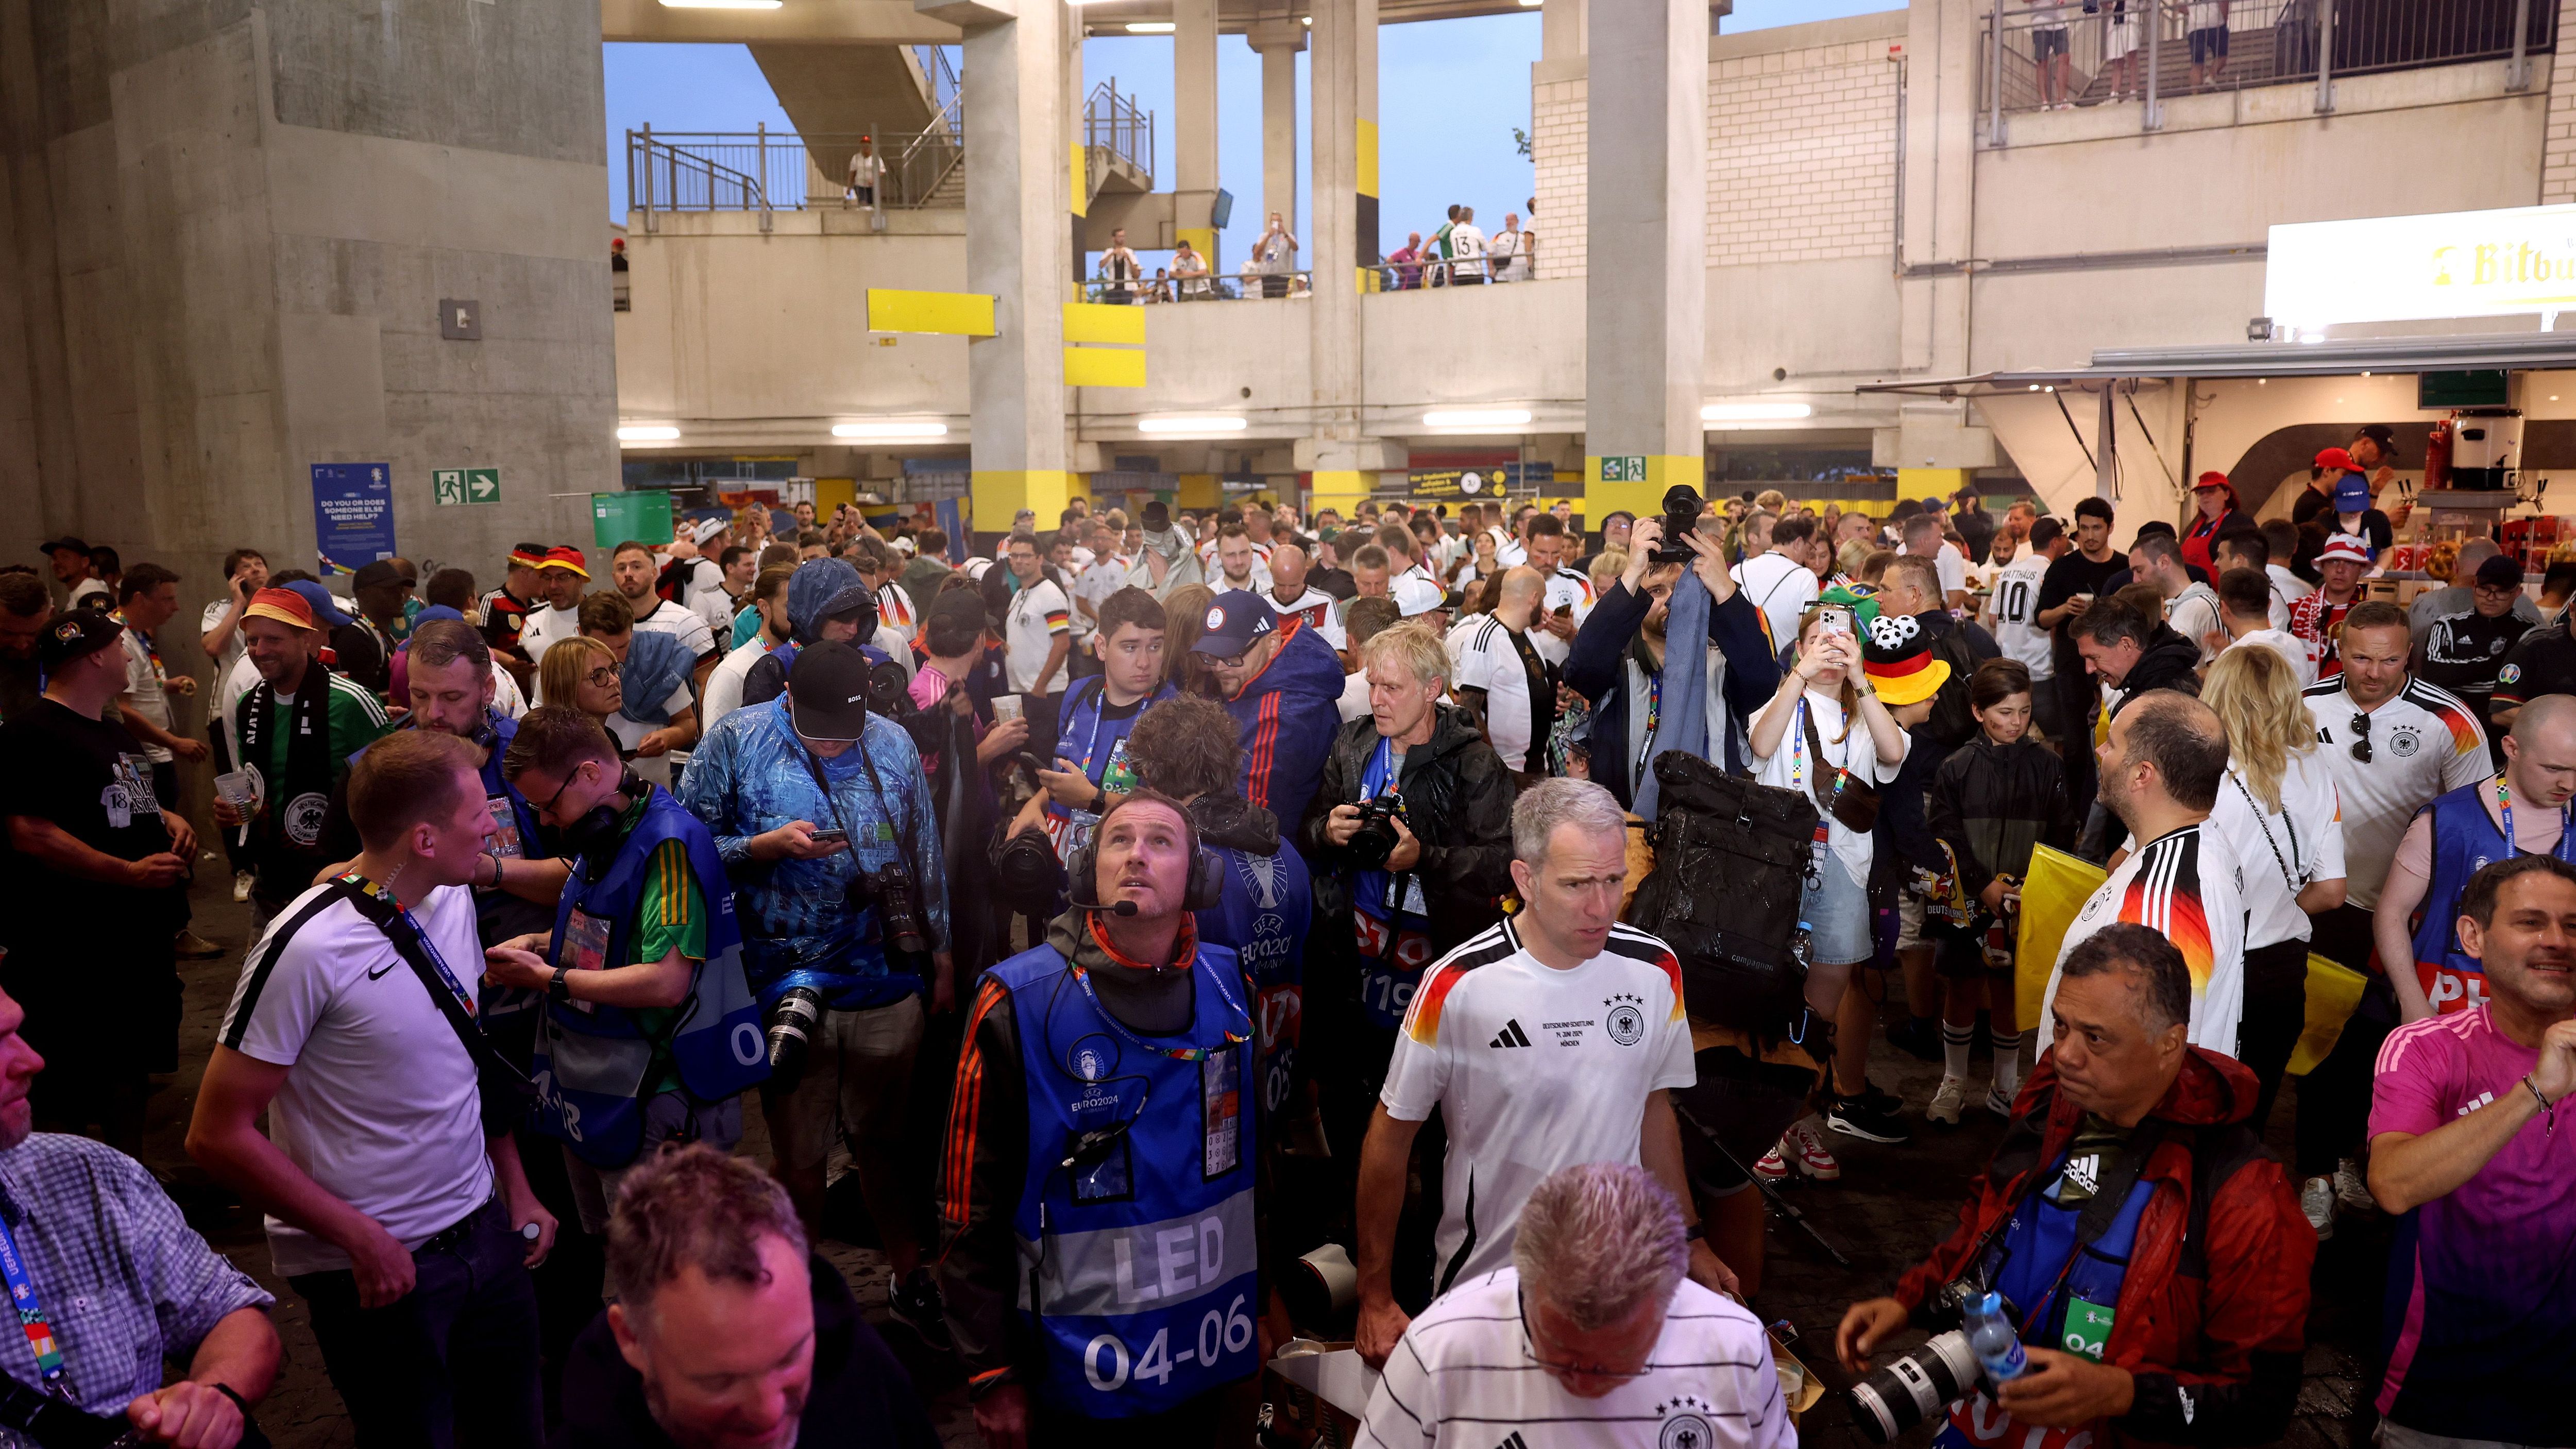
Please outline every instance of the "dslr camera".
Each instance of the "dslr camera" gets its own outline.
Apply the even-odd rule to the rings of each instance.
[[[1392,787],[1373,799],[1358,803],[1362,818],[1346,847],[1354,863],[1364,870],[1381,870],[1399,841],[1395,825],[1406,813],[1402,797]]]
[[[887,966],[897,972],[928,977],[934,968],[921,901],[921,890],[908,862],[898,853],[894,859],[874,870],[861,865],[847,889],[847,901],[854,910],[876,908]]]
[[[1951,1327],[1901,1355],[1886,1360],[1846,1392],[1853,1419],[1865,1439],[1874,1444],[1888,1444],[1927,1418],[1939,1415],[1948,1404],[1976,1390],[1983,1378],[1983,1370],[1965,1327]],[[1967,1281],[1954,1281],[1937,1290],[1933,1302],[1935,1312],[1948,1321],[1962,1321],[1966,1304],[1983,1295],[1984,1290]],[[2018,1324],[2019,1311],[2007,1301],[2004,1314]]]
[[[1696,528],[1705,499],[1700,490],[1687,484],[1676,484],[1667,490],[1663,500],[1662,539],[1649,555],[1654,563],[1690,563],[1698,557],[1683,539]]]

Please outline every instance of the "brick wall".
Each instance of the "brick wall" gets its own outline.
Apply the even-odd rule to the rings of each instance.
[[[1843,258],[1893,253],[1897,69],[1888,59],[1889,37],[1851,39],[1713,60],[1710,65],[1708,248],[1712,265]],[[1586,82],[1582,79],[1541,81],[1533,87],[1534,147],[1542,277],[1581,276],[1586,270]],[[2568,185],[2576,190],[2576,157],[2571,157]]]
[[[2539,204],[2576,203],[2576,0],[2560,0],[2558,14],[2559,46],[2548,62],[2548,103]]]

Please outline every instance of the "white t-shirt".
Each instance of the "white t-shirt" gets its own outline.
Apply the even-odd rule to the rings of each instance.
[[[2292,601],[2305,597],[2315,591],[2314,587],[2301,579],[2287,567],[2278,563],[2271,563],[2266,565],[2266,571],[2271,580],[2277,598]],[[2286,627],[2286,615],[2281,622],[2280,627]]]
[[[1945,601],[1950,593],[1965,591],[1968,586],[1967,563],[1966,556],[1955,547],[1945,541],[1935,546],[1931,556]]]
[[[278,1150],[323,1189],[373,1218],[409,1249],[459,1222],[495,1191],[481,1123],[474,1062],[444,1015],[383,933],[343,900],[307,912],[329,887],[308,888],[281,912],[245,962],[218,1040],[254,1060],[290,1069],[268,1111],[268,1133]],[[449,886],[431,891],[411,912],[426,938],[469,994],[482,964],[473,894],[467,887]],[[271,1216],[265,1222],[279,1276],[348,1268],[351,1261],[339,1248]]]
[[[877,588],[876,595],[880,632],[891,630],[904,646],[898,656],[908,655],[920,623],[916,605],[909,592],[891,579]]]
[[[2290,663],[2303,690],[2315,683],[2315,662],[2309,656],[2305,641],[2277,626],[2250,632],[2235,639],[2227,648],[2263,647],[2272,649]],[[2274,605],[2276,610],[2281,608],[2276,598]]]
[[[1308,585],[1296,599],[1283,603],[1271,591],[1265,591],[1261,598],[1280,614],[1283,628],[1290,619],[1302,620],[1338,651],[1347,646],[1347,634],[1336,614],[1333,597]]]
[[[1600,1160],[1637,1165],[1640,1127],[1648,1093],[1695,1083],[1689,1024],[1679,995],[1679,961],[1660,939],[1614,924],[1602,955],[1569,970],[1555,970],[1526,953],[1508,917],[1455,949],[1425,972],[1396,1040],[1380,1102],[1394,1119],[1419,1123],[1440,1106],[1448,1132],[1443,1213],[1436,1235],[1436,1282],[1445,1286],[1508,1265],[1519,1209],[1541,1180],[1561,1167]]]
[[[2189,1043],[2230,1056],[2238,1055],[2238,1030],[2243,1008],[2246,921],[2239,854],[2202,824],[2177,829],[2131,852],[2084,904],[2065,936],[2048,981],[2038,1029],[2037,1051],[2046,1051],[2053,1036],[2052,1006],[2063,962],[2079,943],[2109,924],[2140,923],[2171,941],[2181,952],[2191,978],[2192,1002],[2187,1037]]]
[[[1579,628],[1594,607],[1595,597],[1588,574],[1561,565],[1543,584],[1541,609],[1551,614],[1560,607],[1569,609],[1572,622]],[[1570,655],[1571,641],[1557,636],[1542,627],[1534,627],[1531,634],[1532,643],[1543,659],[1552,664],[1562,666]]]
[[[2210,585],[2195,580],[2166,603],[2167,622],[2179,634],[2200,648],[2202,665],[2208,664],[2217,654],[2204,642],[2208,633],[2221,630],[2217,595]]]
[[[578,635],[578,608],[564,609],[545,604],[531,606],[526,615],[520,638],[521,651],[533,666],[540,661],[546,649],[555,641]]]
[[[847,164],[848,184],[854,187],[874,187],[885,170],[882,158],[870,152],[858,152],[851,155]]]
[[[1365,669],[1348,674],[1338,702],[1340,718],[1346,723],[1369,717],[1373,714],[1369,694],[1369,683]]]
[[[2280,783],[2281,811],[2267,813],[2241,768],[2233,768],[2221,783],[2206,829],[2218,839],[2233,844],[2238,852],[2247,917],[2246,946],[2249,950],[2289,940],[2311,940],[2312,921],[2295,903],[2295,896],[2311,882],[2341,878],[2345,873],[2343,827],[2331,771],[2320,747],[2292,756]]]
[[[1534,722],[1529,676],[1509,630],[1497,617],[1488,614],[1452,632],[1453,689],[1481,689],[1487,692],[1486,723],[1490,745],[1510,769],[1522,770],[1533,740]]]
[[[1469,223],[1461,222],[1451,226],[1450,235],[1451,256],[1457,260],[1464,261],[1481,257],[1485,254],[1486,242],[1481,230]],[[1460,268],[1461,275],[1475,275],[1477,268]]]
[[[1904,760],[1882,765],[1867,723],[1854,719],[1846,736],[1844,713],[1837,692],[1824,693],[1812,689],[1786,704],[1775,696],[1763,709],[1794,708],[1802,701],[1815,724],[1826,770],[1845,769],[1862,784],[1876,785],[1894,777]],[[1804,729],[1793,715],[1771,756],[1754,758],[1758,782],[1814,797],[1818,767],[1809,750]],[[1872,833],[1855,831],[1826,813],[1830,848],[1856,882],[1867,885],[1874,855]],[[1898,731],[1907,753],[1912,746],[1911,732]]]
[[[705,687],[700,724],[702,737],[712,730],[718,720],[741,707],[744,689],[750,669],[772,647],[764,637],[756,633],[753,638],[732,650],[710,673]]]
[[[1515,1269],[1507,1266],[1454,1287],[1410,1323],[1371,1396],[1356,1449],[1542,1449],[1561,1444],[1621,1449],[1794,1449],[1798,1443],[1763,1326],[1747,1309],[1686,1279],[1677,1286],[1643,1377],[1622,1381],[1601,1398],[1577,1397],[1537,1362],[1521,1314],[1521,1286]]]
[[[119,639],[126,661],[126,684],[120,702],[165,732],[172,730],[172,717],[162,675],[145,643],[130,627],[121,631]],[[147,740],[141,740],[148,761],[156,764],[173,762],[170,750]]]
[[[636,629],[668,634],[678,639],[694,661],[703,659],[716,650],[715,637],[705,618],[694,611],[656,598],[649,608],[637,614],[634,625]]]
[[[1764,617],[1775,651],[1796,639],[1800,618],[1819,598],[1819,585],[1812,570],[1776,552],[1767,552],[1736,566],[1730,571],[1742,592]]]
[[[104,611],[114,608],[113,591],[105,580],[89,578],[71,586],[66,607],[68,611],[88,607]]]
[[[1007,680],[1013,691],[1025,693],[1032,689],[1056,638],[1069,633],[1069,601],[1053,581],[1042,577],[1035,583],[1013,593],[1007,615],[1005,634]],[[1066,682],[1066,669],[1059,667],[1050,681],[1051,691],[1061,692]]]
[[[2311,686],[2303,693],[2336,786],[2344,820],[2348,905],[2373,911],[2405,828],[2417,811],[2443,793],[2486,779],[2493,773],[2484,733],[2473,712],[2453,694],[2411,677],[2401,690],[2370,712],[2371,761],[2354,760],[2351,747],[2360,739],[2351,722],[2361,713],[2339,677]]]
[[[1079,607],[1074,609],[1070,621],[1078,640],[1087,639],[1097,631],[1097,612],[1110,596],[1126,585],[1128,574],[1135,564],[1133,559],[1115,554],[1098,557],[1074,579],[1075,600],[1090,602],[1094,614],[1086,616]]]
[[[1992,632],[2003,655],[2025,665],[2034,683],[2054,678],[2051,632],[2036,625],[2037,601],[2043,579],[2051,560],[2035,552],[2024,552],[1998,572],[1991,594]]]
[[[219,657],[213,661],[217,681],[225,678],[246,653],[246,639],[237,626],[231,637],[226,643]],[[208,605],[201,617],[200,636],[213,631],[231,609],[233,601],[228,597],[218,599]]]

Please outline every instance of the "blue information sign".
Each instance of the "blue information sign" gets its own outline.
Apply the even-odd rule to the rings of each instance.
[[[319,574],[353,573],[364,563],[393,556],[395,551],[390,465],[381,463],[313,464],[311,468]]]

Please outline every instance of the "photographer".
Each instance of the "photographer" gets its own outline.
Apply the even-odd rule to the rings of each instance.
[[[130,1424],[133,1435],[118,1442],[179,1443],[195,1449],[230,1449],[241,1437],[250,1405],[267,1395],[280,1359],[280,1339],[267,1314],[272,1297],[206,1244],[143,1165],[116,1151],[76,1136],[32,1133],[28,1089],[46,1064],[21,1033],[27,1018],[15,1001],[0,995],[0,1185],[12,1210],[0,1227],[15,1270],[6,1278],[34,1354],[6,1369],[10,1392],[0,1396],[0,1443],[55,1443],[29,1415],[105,1419],[98,1443]],[[164,1388],[165,1360],[185,1362],[184,1374]]]
[[[1563,683],[1591,703],[1588,777],[1608,787],[1623,806],[1633,806],[1638,789],[1648,777],[1650,725],[1677,704],[1665,686],[1682,673],[1667,674],[1667,626],[1681,565],[1654,559],[1664,540],[1665,520],[1648,517],[1632,524],[1629,563],[1620,580],[1603,594],[1577,632],[1563,670]],[[1682,540],[1695,556],[1691,569],[1707,588],[1703,734],[1684,748],[1734,772],[1750,767],[1743,745],[1743,724],[1770,699],[1780,680],[1780,668],[1760,614],[1727,573],[1718,544],[1695,528]]]
[[[621,768],[610,736],[578,711],[545,706],[522,719],[502,765],[514,789],[544,801],[537,814],[574,854],[575,872],[564,888],[552,933],[516,937],[485,951],[486,979],[495,986],[544,993],[532,1075],[542,1086],[538,1125],[565,1143],[567,1168],[585,1232],[603,1234],[618,1183],[638,1157],[666,1142],[707,1142],[728,1151],[741,1136],[739,1094],[767,1077],[767,1064],[756,1046],[760,1021],[743,976],[740,939],[725,875],[709,830],[666,792]]]
[[[1191,912],[1202,896],[1197,832],[1178,803],[1141,788],[1106,811],[1076,874],[1073,907],[1049,923],[1042,942],[984,973],[970,1009],[941,1182],[942,1278],[983,1444],[995,1449],[1101,1444],[1197,1446],[1222,1442],[1218,1427],[1260,1366],[1262,1304],[1255,1224],[1256,1117],[1243,1102],[1252,1092],[1250,995],[1232,951],[1199,939]]]
[[[1323,927],[1308,940],[1306,1004],[1311,1010],[1307,1073],[1320,1084],[1326,1128],[1351,1190],[1356,1191],[1359,1148],[1384,1081],[1396,1034],[1426,967],[1500,919],[1498,897],[1511,888],[1513,779],[1468,712],[1442,702],[1449,662],[1438,634],[1414,621],[1384,630],[1362,646],[1372,715],[1341,726],[1296,842],[1313,873],[1314,919]],[[1429,1211],[1398,1248],[1411,1263],[1404,1282],[1428,1281]],[[1434,1143],[1426,1152],[1426,1172],[1436,1175],[1439,1156]]]
[[[815,558],[798,566],[787,583],[786,596],[790,638],[751,665],[741,687],[740,704],[747,707],[775,700],[787,683],[788,672],[802,647],[822,642],[845,642],[874,662],[891,659],[893,637],[879,622],[876,598],[854,566],[839,558]],[[894,641],[897,651],[906,647]]]
[[[918,1197],[901,1175],[905,1101],[924,1027],[923,992],[943,1014],[951,1006],[948,893],[937,816],[914,742],[904,728],[864,707],[872,665],[850,644],[827,641],[804,646],[788,673],[786,696],[728,714],[701,744],[682,785],[681,800],[713,833],[740,912],[748,977],[771,1031],[774,1074],[762,1097],[778,1168],[810,1230],[819,1233],[826,1159],[835,1131],[842,1133],[896,1278],[890,1301],[896,1316],[927,1336],[939,1332],[939,1308],[911,1214]]]
[[[1999,1388],[1985,1383],[1950,1404],[1948,1436],[1976,1446],[2020,1445],[2027,1429],[2080,1430],[2170,1444],[2252,1445],[2280,1437],[2298,1396],[2314,1240],[2281,1168],[2246,1123],[2259,1092],[2251,1070],[2231,1058],[2187,1042],[2191,981],[2181,951],[2148,927],[2120,922],[2089,935],[2062,963],[2052,1012],[2057,1044],[2037,1062],[2004,1138],[1952,1235],[1900,1280],[1894,1295],[1853,1305],[1836,1331],[1836,1353],[1850,1372],[1869,1372],[1871,1355],[1909,1324],[1939,1328],[1949,1284],[2000,1293],[2017,1314],[2028,1370]]]

